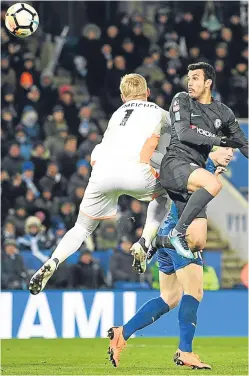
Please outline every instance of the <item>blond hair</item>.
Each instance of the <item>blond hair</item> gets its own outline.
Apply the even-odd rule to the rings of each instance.
[[[122,78],[120,84],[120,91],[123,96],[126,100],[129,99],[134,99],[142,97],[147,97],[147,83],[144,77],[138,74],[133,73],[135,74],[128,74],[123,77]]]

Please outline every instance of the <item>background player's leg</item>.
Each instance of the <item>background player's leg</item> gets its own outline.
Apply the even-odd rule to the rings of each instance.
[[[176,277],[175,273],[167,275],[160,271],[159,274],[160,286],[160,290],[161,294],[160,297],[147,301],[128,322],[124,325],[123,330],[123,336],[126,341],[132,334],[141,329],[153,323],[170,310],[176,307],[182,296],[182,291],[181,286]]]
[[[197,311],[201,300],[203,296],[203,270],[202,266],[192,263],[183,268],[176,271],[177,278],[183,289],[184,293],[180,306],[179,311],[179,318],[180,338],[179,349],[184,352],[192,352],[192,344],[195,333],[197,322]]]

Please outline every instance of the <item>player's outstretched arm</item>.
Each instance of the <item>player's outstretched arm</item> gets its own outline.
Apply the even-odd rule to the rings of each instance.
[[[243,155],[247,158],[248,158],[248,141],[244,133],[240,127],[238,122],[236,119],[234,114],[232,110],[226,106],[224,106],[228,114],[228,119],[226,123],[226,127],[224,129],[224,134],[229,137],[233,137],[231,138],[236,141],[241,143],[242,147],[239,148],[239,149]]]
[[[221,138],[219,137],[211,137],[197,133],[195,129],[191,129],[190,124],[191,126],[191,111],[189,107],[188,98],[187,93],[183,92],[177,94],[173,99],[170,108],[170,114],[172,127],[175,129],[178,138],[182,143],[198,145],[216,146],[220,146]]]

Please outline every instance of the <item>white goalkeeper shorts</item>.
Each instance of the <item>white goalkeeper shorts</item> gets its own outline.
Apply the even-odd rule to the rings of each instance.
[[[158,172],[149,165],[150,164],[129,162],[125,161],[120,163],[106,162],[97,162],[94,166],[79,210],[92,219],[107,219],[115,216],[117,212],[117,208],[118,198],[124,194],[132,197],[138,200],[150,202],[155,198],[166,194],[165,190],[160,184]]]

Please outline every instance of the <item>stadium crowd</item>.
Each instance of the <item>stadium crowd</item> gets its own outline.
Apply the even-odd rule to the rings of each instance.
[[[37,42],[32,45],[25,40],[13,39],[2,26],[1,33],[1,92],[2,96],[1,149],[2,164],[1,171],[2,195],[2,208],[1,212],[3,253],[2,272],[2,288],[26,288],[29,275],[33,273],[25,267],[21,251],[28,251],[42,263],[46,260],[65,232],[74,225],[79,207],[91,172],[90,157],[93,148],[100,142],[110,115],[120,105],[119,84],[122,76],[134,71],[145,76],[151,89],[151,100],[167,110],[174,95],[186,88],[185,76],[187,65],[194,62],[207,61],[215,66],[217,83],[214,95],[230,106],[238,117],[247,117],[248,32],[241,26],[239,14],[230,14],[216,30],[201,26],[200,22],[189,10],[180,16],[171,12],[169,8],[159,7],[155,14],[154,24],[149,23],[142,15],[136,12],[131,15],[120,13],[104,28],[90,22],[83,27],[81,37],[68,40],[64,46],[55,72],[39,69],[39,64],[46,54],[45,36],[40,31],[31,38]],[[83,246],[78,263],[62,266],[50,286],[55,287],[74,287],[97,288],[109,286],[117,281],[142,282],[132,270],[129,250],[132,243],[139,238],[145,221],[146,205],[128,197],[120,199],[117,222],[110,220],[102,222],[96,232]],[[105,250],[116,249],[110,259],[110,269],[106,276],[94,256],[95,250]],[[63,84],[58,87],[55,83],[55,77],[61,67],[67,70],[72,85]],[[84,88],[84,102],[75,101],[75,83],[80,83]],[[150,285],[157,282],[149,270],[143,279]],[[7,6],[2,5],[1,16],[3,20]]]

